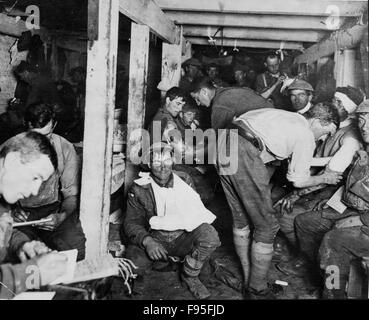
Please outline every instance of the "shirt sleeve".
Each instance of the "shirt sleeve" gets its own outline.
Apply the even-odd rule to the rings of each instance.
[[[73,145],[69,143],[67,144],[63,144],[62,146],[64,158],[64,167],[60,177],[61,181],[61,191],[65,199],[66,197],[78,195],[79,191],[79,183],[80,173],[78,157]]]
[[[0,299],[12,299],[15,295],[27,290],[27,279],[32,275],[32,271],[38,270],[37,263],[32,259],[20,264],[15,265],[7,264],[0,265]],[[28,268],[32,266],[32,270]]]
[[[268,88],[269,87],[265,86],[263,74],[259,74],[256,79],[256,92],[260,94],[267,90]]]
[[[304,181],[310,177],[310,169],[312,161],[315,148],[315,143],[314,138],[310,132],[311,131],[305,130],[307,131],[300,131],[298,139],[295,139],[294,145],[292,151],[291,159],[290,159],[288,168],[287,179],[291,182],[297,182]]]
[[[357,151],[361,149],[361,145],[359,141],[352,137],[348,137],[343,140],[343,143],[341,147],[334,155],[328,164],[328,168],[332,170],[332,171],[343,172],[346,170],[353,160],[354,157]]]
[[[146,217],[146,210],[144,205],[141,201],[139,196],[139,192],[136,191],[136,187],[134,184],[129,191],[127,197],[128,196],[126,213],[123,224],[123,228],[126,235],[132,243],[142,248],[144,248],[142,243],[144,238],[149,235],[148,221]]]

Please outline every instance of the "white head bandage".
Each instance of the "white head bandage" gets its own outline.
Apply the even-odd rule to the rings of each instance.
[[[340,92],[335,92],[334,96],[341,101],[344,108],[348,113],[349,114],[353,114],[358,106],[346,95]]]

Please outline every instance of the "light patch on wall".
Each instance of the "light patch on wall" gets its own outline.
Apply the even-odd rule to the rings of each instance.
[[[15,42],[16,38],[4,35],[0,35],[0,86],[1,90],[0,97],[0,113],[5,112],[8,106],[8,102],[14,95],[15,90],[16,86],[16,80],[13,74],[13,70],[14,66],[11,65],[10,62],[11,59],[9,50]]]

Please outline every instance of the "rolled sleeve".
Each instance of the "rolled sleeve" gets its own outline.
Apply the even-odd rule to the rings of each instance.
[[[291,158],[289,162],[287,177],[287,180],[294,183],[298,183],[307,180],[310,176],[310,169],[312,162],[314,152],[315,148],[315,142],[312,136],[301,135],[295,142],[293,149]]]

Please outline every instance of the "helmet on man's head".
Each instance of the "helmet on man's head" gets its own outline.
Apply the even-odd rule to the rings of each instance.
[[[369,99],[365,100],[357,107],[357,108],[355,112],[356,113],[369,113]]]
[[[301,79],[296,79],[296,80],[292,82],[290,86],[289,85],[288,90],[303,90],[313,92],[314,90],[312,86],[306,81]]]

